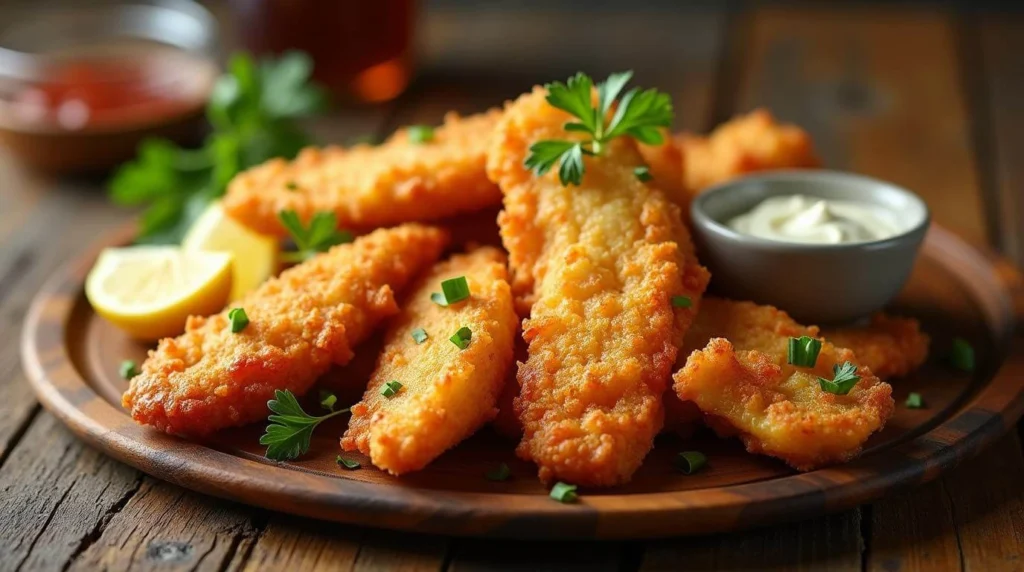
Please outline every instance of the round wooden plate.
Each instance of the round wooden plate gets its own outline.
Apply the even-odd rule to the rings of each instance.
[[[27,317],[22,346],[24,364],[41,402],[84,440],[117,459],[157,477],[194,490],[248,504],[321,519],[442,534],[538,538],[638,538],[716,532],[797,519],[854,506],[894,490],[927,481],[979,451],[1015,424],[1024,409],[1024,339],[1015,335],[1015,305],[1021,278],[1011,265],[985,255],[939,227],[931,229],[912,277],[891,310],[919,318],[933,339],[931,360],[913,377],[893,382],[897,411],[885,430],[870,440],[862,457],[848,464],[798,475],[773,459],[746,454],[738,442],[700,433],[685,441],[670,435],[659,437],[654,450],[628,486],[604,490],[582,490],[578,504],[557,504],[537,481],[534,466],[514,458],[514,444],[485,429],[433,463],[427,470],[397,479],[377,470],[363,457],[361,470],[347,471],[334,463],[345,420],[317,430],[310,454],[297,463],[279,464],[265,460],[258,442],[261,426],[226,431],[203,443],[185,441],[136,425],[118,405],[126,384],[117,374],[122,359],[142,360],[148,348],[125,337],[93,313],[83,294],[83,278],[95,259],[95,251],[61,270],[40,292]],[[971,376],[947,366],[944,359],[954,335],[967,338],[976,349],[978,366]],[[671,460],[680,450],[702,450],[710,459],[707,469],[690,477],[674,471]],[[367,373],[352,366],[332,373],[333,383],[357,387]],[[491,483],[483,475],[503,461],[512,468],[511,480]],[[923,394],[928,409],[911,410],[901,405],[911,390]]]

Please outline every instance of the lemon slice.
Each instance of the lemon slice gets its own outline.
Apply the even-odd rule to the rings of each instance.
[[[177,247],[161,246],[138,246],[123,248],[110,248],[103,250],[86,280],[85,289],[88,300],[99,314],[135,338],[150,340],[177,335],[183,332],[186,319],[189,315],[208,315],[219,311],[226,305],[232,284],[232,259],[230,254],[209,252],[188,252]]]
[[[182,248],[187,251],[204,251],[225,252],[233,254],[233,283],[230,299],[236,301],[276,273],[280,246],[277,239],[256,233],[226,215],[218,201],[209,206],[190,228],[182,242]]]

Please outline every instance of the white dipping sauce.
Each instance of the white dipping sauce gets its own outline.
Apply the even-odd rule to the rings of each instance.
[[[836,244],[871,241],[892,237],[901,231],[892,214],[881,207],[867,203],[848,201],[836,201],[801,195],[769,197],[747,213],[736,217],[728,222],[728,226],[737,232],[756,237],[780,241],[822,244]]]

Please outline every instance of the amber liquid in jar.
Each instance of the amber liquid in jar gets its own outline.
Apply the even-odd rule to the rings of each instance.
[[[314,77],[341,98],[367,102],[387,101],[399,95],[408,84],[411,73],[411,49],[415,11],[415,0],[231,0],[240,39],[246,48],[258,54],[275,54],[291,49],[306,51],[315,61]]]

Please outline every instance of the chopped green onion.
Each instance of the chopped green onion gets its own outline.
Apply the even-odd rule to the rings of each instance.
[[[426,125],[415,125],[408,127],[407,132],[409,141],[416,143],[426,143],[432,141],[434,138],[434,128]]]
[[[417,344],[421,344],[429,338],[424,328],[416,328],[411,332],[411,336]]]
[[[337,401],[337,397],[333,394],[324,390],[319,391],[320,402],[321,406],[325,409],[332,412]]]
[[[397,393],[403,386],[400,382],[396,380],[392,380],[385,383],[385,385],[382,389],[380,394],[386,397],[391,397]]]
[[[431,300],[440,306],[444,307],[448,306],[448,302],[445,298],[444,294],[435,292],[430,295]]]
[[[360,469],[361,465],[358,461],[352,460],[342,456],[341,454],[336,457],[336,463],[340,466],[350,470]]]
[[[676,468],[681,472],[688,475],[692,474],[702,469],[707,464],[707,459],[705,455],[698,451],[686,451],[678,454],[675,461]]]
[[[967,372],[973,372],[976,364],[975,359],[975,352],[973,346],[963,338],[957,337],[953,339],[952,349],[949,357],[951,364],[958,369]]]
[[[572,503],[576,501],[578,497],[576,492],[577,486],[561,482],[557,482],[552,488],[550,492],[550,497],[555,500],[562,503]]]
[[[836,364],[833,366],[834,380],[829,380],[820,377],[818,378],[821,389],[826,392],[837,395],[844,395],[848,394],[861,378],[856,375],[857,367],[852,363],[848,361],[841,364]]]
[[[505,463],[501,463],[498,467],[486,473],[486,478],[491,481],[498,482],[507,480],[510,477],[511,473],[509,466]]]
[[[120,375],[123,379],[128,380],[140,374],[136,363],[132,360],[124,360],[121,364],[119,370]]]
[[[647,166],[636,167],[633,171],[635,176],[639,181],[643,182],[647,182],[653,179],[652,175],[651,175]]]
[[[463,350],[469,346],[472,336],[472,332],[470,328],[463,326],[450,338],[450,341]]]
[[[814,367],[822,345],[821,341],[808,336],[803,336],[799,338],[789,338],[788,345],[788,363],[800,367]]]
[[[441,283],[443,295],[436,293],[432,294],[431,299],[440,305],[444,306],[456,303],[469,298],[470,292],[468,282],[464,276],[458,277],[446,280]],[[437,296],[443,296],[444,304],[437,300]]]
[[[906,400],[905,405],[908,409],[922,409],[925,407],[923,399],[921,395],[917,392],[913,392],[908,395]]]
[[[678,308],[690,308],[692,305],[692,301],[690,297],[684,296],[672,296],[671,301],[672,306]]]
[[[234,308],[228,312],[228,317],[231,323],[231,333],[238,333],[245,329],[250,322],[244,309],[239,307],[240,308]]]

